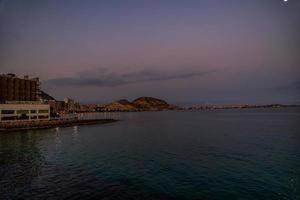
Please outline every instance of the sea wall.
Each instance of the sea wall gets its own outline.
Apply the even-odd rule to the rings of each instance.
[[[0,125],[0,132],[9,131],[25,130],[34,129],[57,128],[55,127],[65,127],[79,125],[103,124],[106,123],[116,122],[118,120],[112,119],[87,119],[83,120],[77,119],[73,119],[71,120],[54,120],[34,121],[17,121],[1,122]]]

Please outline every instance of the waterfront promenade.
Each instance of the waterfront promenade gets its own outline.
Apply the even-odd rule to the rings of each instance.
[[[102,114],[96,113],[83,113],[85,114],[79,113],[81,114],[71,114],[65,115],[59,118],[53,118],[49,120],[26,120],[8,121],[4,121],[0,123],[0,132],[5,132],[22,130],[37,129],[43,129],[61,127],[67,127],[71,126],[84,125],[103,124],[110,123],[118,121],[118,117],[119,118],[117,114],[101,113]]]

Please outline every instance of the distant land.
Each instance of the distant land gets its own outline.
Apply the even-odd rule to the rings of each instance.
[[[131,102],[125,99],[124,99],[107,104],[100,108],[98,108],[98,111],[111,112],[130,112],[149,111],[153,111],[174,110],[178,110],[183,109],[178,106],[174,105],[172,105],[163,100],[151,97],[139,97]]]
[[[204,110],[227,109],[239,109],[262,108],[271,108],[292,107],[300,107],[300,105],[288,105],[276,104],[254,105],[245,104],[237,105],[196,105],[191,107],[185,108],[176,105],[170,104],[164,100],[156,98],[150,97],[139,97],[131,102],[126,99],[122,99],[111,103],[100,106],[97,107],[97,111],[104,112],[132,112],[151,111],[155,111],[178,110]]]
[[[131,112],[154,111],[178,110],[205,110],[228,109],[241,109],[262,108],[271,108],[294,107],[300,107],[300,105],[271,104],[234,104],[228,105],[206,104],[202,104],[196,105],[189,107],[183,107],[171,104],[164,100],[152,97],[140,97],[132,101],[126,100],[128,99],[123,99],[106,104],[80,104],[80,109],[75,112]],[[45,92],[41,90],[41,96],[43,100],[49,101],[56,100],[51,96]]]
[[[300,107],[300,105],[290,105],[276,104],[272,104],[256,105],[242,104],[240,105],[199,105],[193,106],[188,108],[188,110],[204,110],[221,109],[241,109],[258,108],[274,108],[291,107]]]

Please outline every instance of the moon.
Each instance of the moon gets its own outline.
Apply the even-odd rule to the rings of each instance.
[[[284,0],[284,2],[288,2],[288,0]]]

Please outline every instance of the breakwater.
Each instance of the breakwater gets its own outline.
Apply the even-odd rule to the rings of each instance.
[[[113,119],[71,119],[73,120],[67,119],[63,119],[65,120],[54,120],[34,121],[19,121],[1,122],[0,125],[0,132],[16,131],[20,130],[39,129],[44,129],[60,127],[66,127],[78,125],[84,125],[103,124],[110,123],[118,121],[119,120]]]

